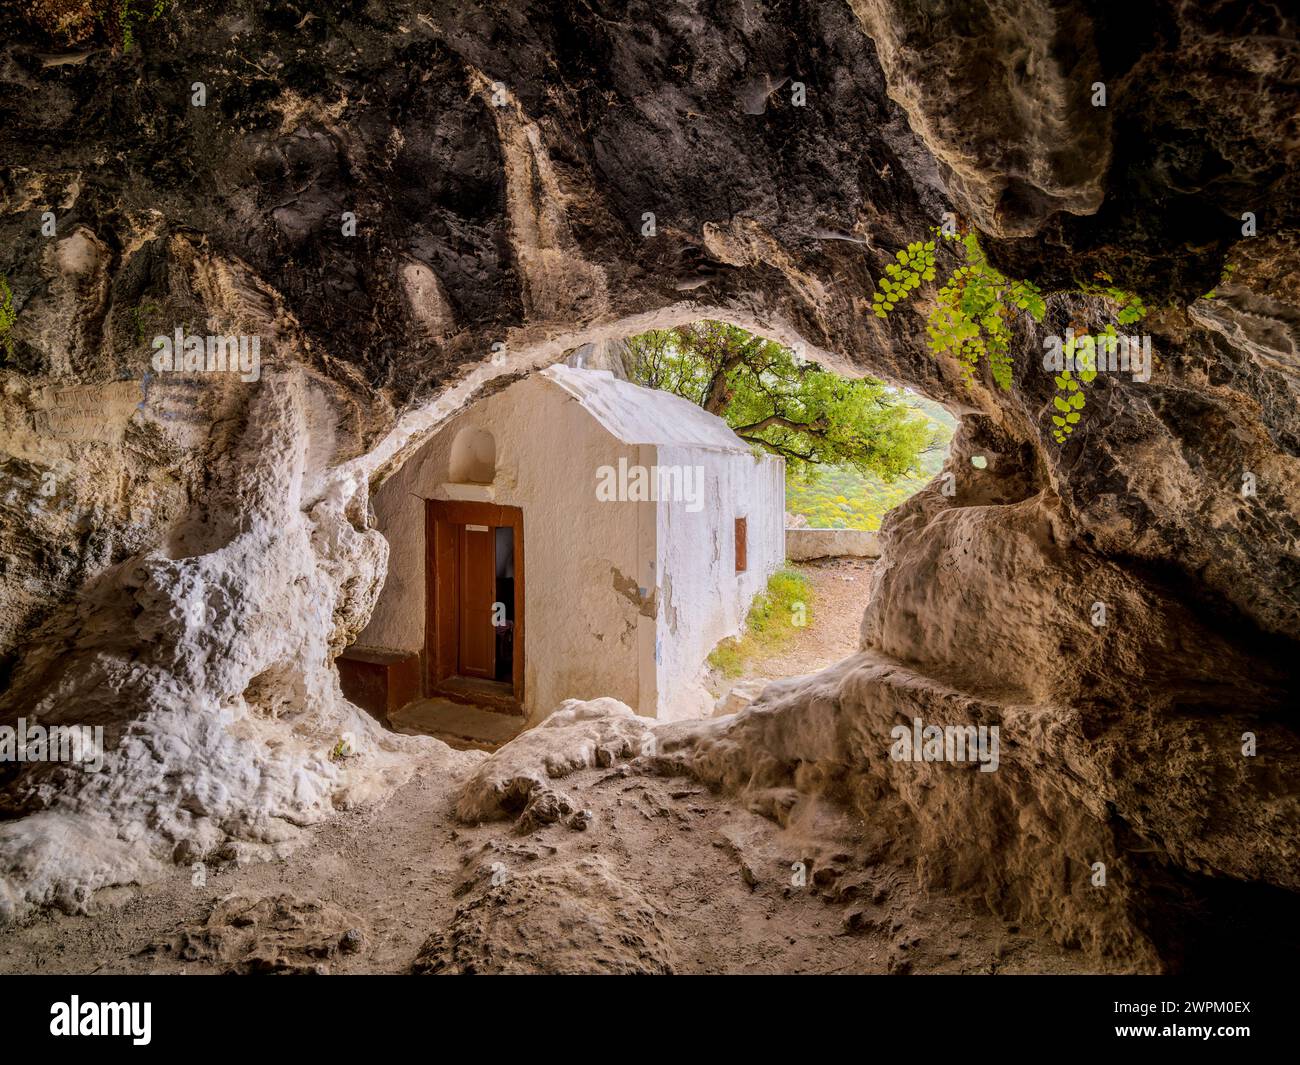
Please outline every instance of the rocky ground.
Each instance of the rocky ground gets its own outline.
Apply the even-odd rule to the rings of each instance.
[[[0,972],[82,973],[265,972],[379,973],[420,972],[941,973],[1095,972],[1099,967],[1079,952],[1057,947],[971,904],[922,891],[911,871],[874,845],[860,818],[827,801],[789,796],[789,807],[731,802],[689,777],[660,774],[648,758],[580,769],[564,778],[565,795],[582,804],[577,817],[466,824],[454,818],[454,806],[483,755],[466,753],[459,764],[424,769],[388,801],[318,827],[303,848],[276,862],[205,864],[199,878],[191,866],[146,889],[104,891],[87,915],[45,914],[0,937]],[[827,559],[799,564],[815,595],[811,624],[766,657],[751,661],[737,683],[811,674],[856,652],[861,599],[871,560]]]
[[[1097,971],[1078,951],[1061,950],[964,902],[924,894],[904,869],[866,848],[856,819],[819,800],[798,803],[783,825],[717,796],[690,778],[657,775],[642,761],[581,769],[563,782],[592,815],[583,831],[555,821],[522,833],[515,822],[456,823],[451,811],[470,771],[423,772],[383,804],[313,829],[309,843],[284,861],[211,867],[201,887],[188,867],[143,890],[118,889],[97,897],[92,915],[46,914],[0,933],[0,973],[162,973],[289,972],[367,973],[438,972],[913,973],[1073,973]],[[794,886],[796,862],[804,862],[806,885]]]

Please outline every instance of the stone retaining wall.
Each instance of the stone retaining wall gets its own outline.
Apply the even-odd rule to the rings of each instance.
[[[880,556],[879,536],[876,532],[852,529],[828,528],[786,528],[786,557],[793,562],[825,557],[846,556],[875,558]]]

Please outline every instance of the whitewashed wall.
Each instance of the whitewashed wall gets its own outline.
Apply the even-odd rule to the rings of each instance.
[[[657,559],[660,608],[657,632],[658,690],[657,716],[668,720],[708,714],[714,701],[700,683],[703,661],[720,640],[739,633],[752,600],[784,562],[784,462],[780,458],[685,447],[662,446],[654,449],[659,465],[702,465],[705,469],[704,509],[691,514],[685,502],[662,503],[659,510]],[[747,517],[747,570],[735,572],[734,518]]]
[[[831,528],[791,527],[785,530],[786,556],[790,561],[800,561],[830,557],[853,557],[878,558],[882,552],[878,532],[853,529]]]

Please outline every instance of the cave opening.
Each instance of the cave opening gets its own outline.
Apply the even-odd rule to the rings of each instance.
[[[782,343],[758,329],[709,318],[664,329],[651,330],[589,352],[589,357],[644,386],[668,391],[723,419],[753,450],[777,455],[784,463],[784,561],[752,601],[736,632],[725,635],[707,656],[704,682],[718,713],[739,710],[771,681],[820,670],[857,653],[873,568],[882,550],[879,535],[885,517],[939,477],[947,460],[957,422],[945,407],[905,388],[810,357],[805,342]],[[950,495],[951,474],[937,489]]]
[[[366,628],[337,661],[345,694],[393,729],[435,735],[454,745],[495,748],[569,699],[615,698],[647,717],[670,720],[710,716],[760,688],[760,679],[820,669],[854,653],[871,567],[880,552],[878,533],[885,515],[932,482],[946,461],[956,420],[940,405],[871,376],[843,376],[802,355],[802,344],[786,345],[720,319],[704,319],[572,347],[561,361],[474,399],[423,438],[372,497],[374,523],[391,547],[387,578]]]

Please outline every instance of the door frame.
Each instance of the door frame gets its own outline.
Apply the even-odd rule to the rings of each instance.
[[[425,696],[437,695],[457,701],[489,704],[519,714],[524,713],[524,551],[523,516],[521,508],[480,502],[437,500],[426,500],[425,533]],[[499,682],[474,682],[473,696],[447,683],[454,678],[457,661],[459,588],[457,567],[459,526],[471,524],[506,527],[513,529],[514,577],[514,627],[512,677],[509,694],[492,690]]]

